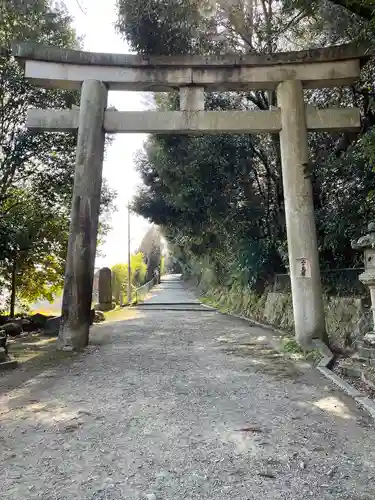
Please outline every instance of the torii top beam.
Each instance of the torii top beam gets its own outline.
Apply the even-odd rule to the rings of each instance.
[[[98,80],[104,82],[110,90],[154,91],[171,91],[184,86],[202,86],[208,91],[217,91],[261,89],[275,89],[280,82],[287,80],[301,80],[305,88],[324,88],[349,85],[359,78],[361,66],[368,58],[362,49],[351,44],[333,47],[268,55],[224,55],[219,57],[203,56],[142,56],[126,54],[112,54],[77,51],[28,43],[13,45],[12,54],[25,65],[25,77],[34,84],[49,88],[78,89],[84,80]]]

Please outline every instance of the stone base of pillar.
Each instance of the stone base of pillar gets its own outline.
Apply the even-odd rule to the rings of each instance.
[[[96,309],[103,312],[107,312],[113,309],[112,303],[99,303],[98,305],[97,303]]]
[[[84,349],[88,345],[89,339],[89,328],[87,328],[85,324],[79,329],[75,328],[73,329],[65,326],[63,337],[60,333],[57,339],[56,346],[57,350],[66,351],[66,352],[77,351]]]

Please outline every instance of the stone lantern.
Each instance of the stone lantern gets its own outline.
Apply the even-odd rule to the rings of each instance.
[[[364,250],[364,272],[359,276],[359,280],[365,285],[369,286],[371,299],[371,306],[373,318],[373,331],[366,334],[366,340],[375,346],[375,330],[374,332],[375,324],[375,223],[371,222],[368,226],[368,234],[361,237],[357,241],[353,240],[351,243],[352,248],[356,250]]]

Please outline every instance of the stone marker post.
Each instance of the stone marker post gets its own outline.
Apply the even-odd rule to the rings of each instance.
[[[99,302],[98,306],[99,310],[104,311],[108,311],[112,309],[112,274],[111,270],[107,267],[100,269],[99,276]]]
[[[58,349],[65,350],[81,349],[88,344],[94,269],[101,190],[105,134],[104,129],[104,115],[107,104],[107,88],[102,82],[94,80],[87,80],[83,82],[81,93],[76,161],[70,230],[65,275],[65,281],[62,308],[62,320],[57,345]]]
[[[281,125],[280,138],[283,181],[288,248],[296,338],[300,345],[309,347],[313,338],[325,338],[325,320],[322,293],[313,200],[311,176],[309,170],[308,139],[305,108],[302,82],[297,80],[290,80],[280,83],[277,89],[278,105],[281,111]]]

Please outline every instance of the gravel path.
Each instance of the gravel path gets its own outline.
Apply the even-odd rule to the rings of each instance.
[[[368,500],[375,498],[375,435],[373,425],[366,414],[357,409],[351,400],[332,388],[314,370],[300,371],[268,346],[262,329],[251,327],[248,323],[205,310],[153,310],[140,307],[134,319],[94,327],[94,336],[102,339],[102,345],[91,347],[86,354],[79,355],[67,366],[47,371],[1,397],[0,432],[0,499],[5,500],[37,499],[54,500],[137,500],[218,500],[323,499]],[[178,283],[170,282],[162,285],[158,300],[165,305],[173,287],[178,287],[179,302],[192,300]]]

